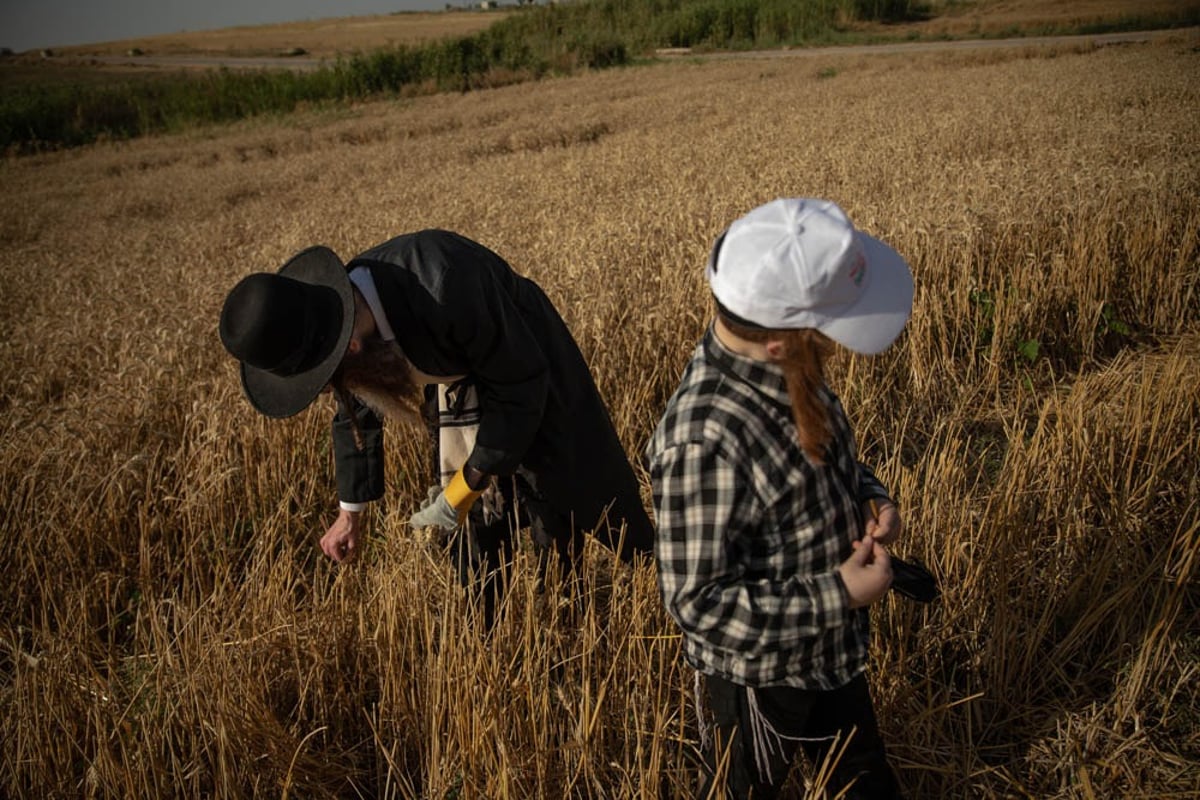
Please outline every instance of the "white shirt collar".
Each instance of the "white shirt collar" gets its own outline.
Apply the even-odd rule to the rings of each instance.
[[[384,341],[395,341],[396,337],[383,309],[382,303],[369,268],[365,266],[359,266],[349,271],[349,278],[365,299],[375,320],[377,330]],[[462,379],[463,375],[437,376],[426,374],[410,364],[415,379],[420,383],[434,383],[447,384]]]
[[[366,266],[359,266],[349,271],[349,278],[365,299],[375,320],[376,327],[383,339],[387,341],[394,341],[396,337],[383,309],[381,301],[370,271]]]

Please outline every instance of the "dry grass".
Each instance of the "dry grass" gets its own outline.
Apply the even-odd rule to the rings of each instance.
[[[124,55],[135,48],[148,55],[203,55],[237,57],[272,56],[298,47],[317,58],[329,58],[391,46],[416,44],[453,36],[471,35],[506,17],[511,12],[500,10],[485,12],[473,11],[419,12],[310,20],[287,23],[195,31],[55,48],[57,54],[69,57]],[[915,36],[924,38],[1014,35],[1106,25],[1137,18],[1154,19],[1200,10],[1199,0],[930,0],[928,19],[904,23],[854,23],[849,29],[896,38]]]
[[[74,56],[123,54],[135,48],[147,54],[160,55],[200,54],[234,56],[273,55],[299,47],[313,56],[330,58],[385,47],[416,44],[452,36],[464,36],[476,33],[504,18],[508,12],[448,11],[318,19],[286,23],[185,32],[59,48],[55,51]]]
[[[252,415],[215,333],[220,303],[234,281],[319,241],[347,256],[397,232],[431,225],[456,229],[489,244],[545,287],[579,337],[629,452],[636,458],[704,325],[707,304],[701,269],[709,243],[736,214],[780,194],[830,196],[911,259],[918,289],[908,334],[882,358],[839,360],[834,381],[858,427],[863,451],[898,496],[910,526],[900,552],[920,557],[942,577],[945,598],[929,608],[889,599],[878,608],[872,681],[886,738],[910,797],[1196,797],[1200,787],[1197,477],[1200,473],[1200,205],[1197,40],[1185,36],[1171,43],[1093,50],[870,57],[662,65],[453,96],[362,106],[349,111],[4,161],[0,173],[11,200],[0,211],[0,575],[0,793],[7,796],[682,797],[690,784],[691,680],[656,594],[653,570],[614,569],[603,551],[589,551],[592,602],[577,620],[546,606],[521,562],[504,622],[488,644],[463,627],[459,594],[442,555],[401,523],[421,490],[422,437],[392,432],[388,500],[379,506],[366,562],[336,570],[315,547],[335,505],[325,407],[279,423]],[[1032,364],[1017,349],[1032,340],[1041,348]]]
[[[932,12],[931,18],[921,22],[875,27],[894,32],[918,31],[924,36],[991,36],[1035,32],[1047,29],[1059,30],[1108,24],[1136,18],[1147,19],[1197,10],[1196,0],[932,0],[928,5]]]

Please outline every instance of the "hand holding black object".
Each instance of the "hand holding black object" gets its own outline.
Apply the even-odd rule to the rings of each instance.
[[[931,602],[940,596],[940,591],[935,577],[918,561],[908,562],[892,554],[891,563],[893,577],[891,589],[904,597],[923,603]],[[869,503],[871,515],[877,521],[880,516],[880,507],[873,498]]]

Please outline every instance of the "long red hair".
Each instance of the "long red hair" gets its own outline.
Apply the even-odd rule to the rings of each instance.
[[[738,337],[757,343],[766,343],[769,338],[782,342],[782,354],[778,361],[784,375],[799,443],[810,459],[817,463],[823,463],[825,450],[834,436],[827,407],[820,397],[820,390],[825,382],[825,363],[833,353],[833,342],[815,329],[777,330],[752,327],[734,321],[718,309],[722,324]]]

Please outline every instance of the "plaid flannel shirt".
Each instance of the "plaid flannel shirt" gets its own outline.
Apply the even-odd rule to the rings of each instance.
[[[781,685],[826,690],[843,686],[864,669],[869,635],[867,608],[852,610],[838,569],[864,531],[863,503],[872,498],[887,498],[887,492],[868,467],[858,462],[855,441],[839,401],[825,386],[822,391],[833,425],[833,439],[822,466],[810,461],[798,443],[784,377],[778,366],[745,358],[726,349],[710,327],[694,354],[646,450],[656,512],[659,585],[667,610],[683,631],[686,658],[695,669],[747,686]]]

